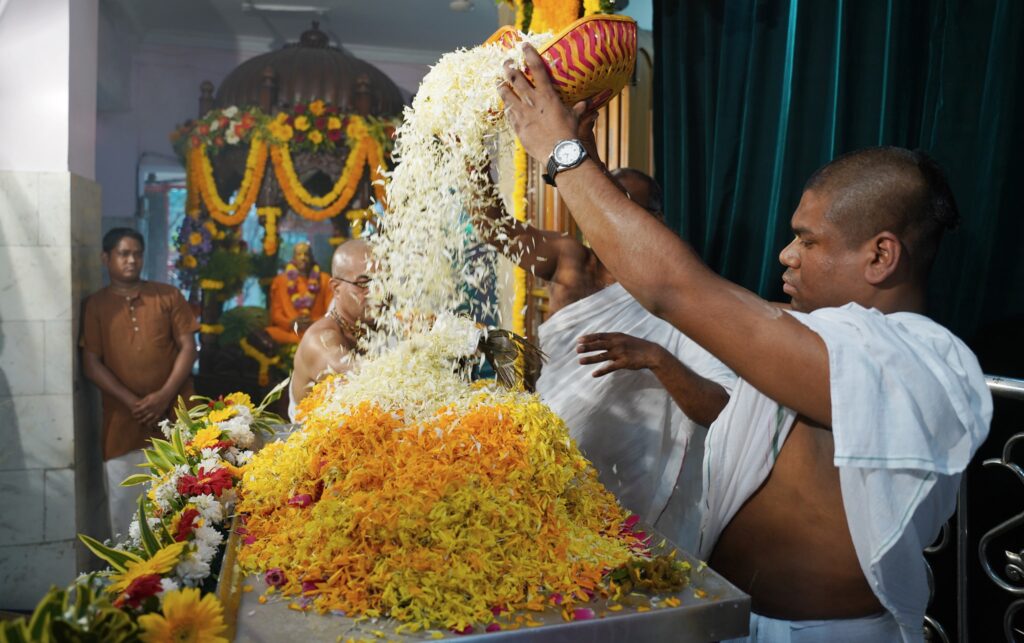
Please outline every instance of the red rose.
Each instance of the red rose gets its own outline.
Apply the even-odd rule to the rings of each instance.
[[[293,138],[297,143],[301,143],[305,142],[306,138],[306,133],[299,131],[295,131],[293,137]]]
[[[197,128],[200,135],[207,135],[209,132],[209,126],[205,123],[201,123]]]
[[[327,133],[328,138],[333,142],[337,142],[341,140],[342,136],[342,132],[339,128],[339,130],[329,130]]]
[[[230,122],[228,118],[223,116],[222,116],[218,118],[218,122],[221,128],[226,127],[229,123]]]
[[[156,594],[162,590],[160,574],[147,574],[136,578],[115,601],[114,605],[120,608],[125,606],[135,609],[139,607],[144,600]]]
[[[296,114],[301,115],[306,113],[307,109],[306,105],[302,103],[298,103],[293,107],[293,112]]]
[[[316,129],[322,130],[326,129],[327,121],[326,117],[320,116],[322,117],[317,117],[314,121],[314,125]]]
[[[244,124],[240,123],[233,128],[236,135],[241,137],[244,133],[246,128],[245,128]]]
[[[185,509],[178,523],[176,532],[173,539],[177,542],[181,542],[187,539],[188,535],[192,533],[195,520],[199,517],[199,512],[194,508],[189,508]]]
[[[214,144],[218,147],[220,147],[224,145],[224,140],[222,136],[217,136],[214,140]]]

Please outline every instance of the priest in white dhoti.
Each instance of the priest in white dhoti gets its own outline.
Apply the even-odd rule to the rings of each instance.
[[[857,151],[833,160],[810,177],[790,223],[795,238],[780,252],[784,287],[796,316],[711,272],[687,244],[647,217],[583,154],[561,153],[553,164],[558,191],[608,271],[646,308],[703,345],[741,378],[727,408],[710,428],[705,461],[707,489],[700,550],[713,568],[752,596],[749,640],[778,642],[923,641],[928,579],[922,553],[952,514],[961,474],[988,433],[993,405],[976,358],[954,335],[925,317],[928,276],[945,230],[955,227],[960,217],[949,183],[938,165],[924,152],[888,147]],[[543,163],[576,134],[579,114],[563,107],[538,54],[527,46],[524,53],[533,81],[509,66],[501,93],[508,118],[528,153]]]

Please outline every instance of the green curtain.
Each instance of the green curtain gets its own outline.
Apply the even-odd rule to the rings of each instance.
[[[924,149],[934,156],[948,173],[964,219],[960,229],[946,236],[930,282],[930,315],[967,339],[992,322],[1024,314],[1024,208],[1019,195],[1024,187],[1024,163],[1020,151],[1024,129],[1024,2],[1017,0],[654,0],[655,46],[655,149],[658,177],[665,189],[668,220],[719,273],[769,298],[782,300],[778,252],[790,240],[789,219],[798,202],[805,181],[815,169],[841,153],[869,146],[890,145]]]

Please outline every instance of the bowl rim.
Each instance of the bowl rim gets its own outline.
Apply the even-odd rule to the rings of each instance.
[[[554,34],[551,40],[540,48],[538,52],[542,54],[564,37],[578,27],[589,22],[603,21],[632,23],[635,27],[637,23],[634,19],[628,16],[613,14],[592,14],[580,18],[571,23]],[[484,41],[485,45],[499,42],[506,33],[519,31],[514,25],[503,25]]]

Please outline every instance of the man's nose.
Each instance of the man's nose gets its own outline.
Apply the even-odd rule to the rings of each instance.
[[[797,239],[794,238],[788,245],[783,248],[779,255],[779,259],[782,264],[788,267],[793,268],[798,267],[799,261],[799,255],[796,248]]]

